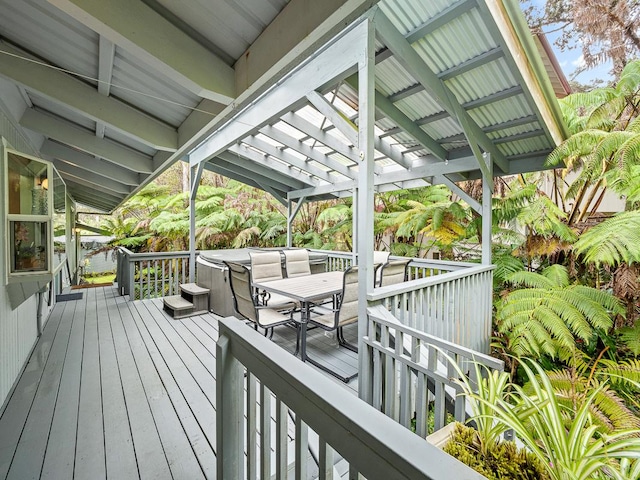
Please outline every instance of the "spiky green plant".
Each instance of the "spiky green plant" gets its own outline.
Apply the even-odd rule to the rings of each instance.
[[[566,407],[559,401],[552,383],[544,369],[531,360],[525,360],[522,365],[531,388],[529,393],[519,386],[511,383],[512,390],[507,396],[500,398],[484,398],[481,391],[477,393],[467,390],[465,394],[485,406],[491,412],[486,416],[503,425],[507,429],[513,429],[519,438],[546,468],[548,475],[554,480],[585,480],[597,478],[624,478],[620,462],[624,461],[624,471],[637,468],[630,462],[636,462],[640,452],[640,430],[629,429],[609,434],[600,434],[591,414],[591,407],[600,389],[604,388],[604,384],[594,390],[581,402],[573,408]]]
[[[640,261],[640,211],[634,210],[620,213],[583,233],[575,244],[574,249],[579,254],[583,254],[587,262],[598,264],[616,265],[622,262],[632,263]]]

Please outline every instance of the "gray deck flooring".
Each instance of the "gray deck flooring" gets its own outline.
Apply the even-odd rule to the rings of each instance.
[[[119,296],[115,287],[85,289],[83,298],[57,304],[0,418],[0,479],[137,479],[184,479],[215,478],[216,461],[215,416],[215,344],[218,334],[217,316],[207,314],[176,320],[170,319],[162,310],[160,300],[130,302]],[[309,333],[308,354],[345,374],[355,371],[358,356],[345,349],[336,347],[333,338],[317,330]],[[273,340],[291,352],[295,347],[295,330],[280,326]],[[355,392],[357,380],[347,386]],[[355,328],[346,336],[355,335]]]

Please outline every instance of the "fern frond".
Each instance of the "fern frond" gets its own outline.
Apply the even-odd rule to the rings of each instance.
[[[587,262],[597,264],[617,265],[624,260],[628,263],[640,261],[640,211],[630,211],[618,214],[583,233],[575,244],[575,251],[580,255],[584,255]]]

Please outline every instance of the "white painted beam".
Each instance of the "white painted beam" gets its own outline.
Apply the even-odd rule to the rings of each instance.
[[[96,122],[101,121],[110,127],[153,148],[160,150],[175,151],[177,147],[177,130],[152,118],[147,115],[111,97],[105,97],[90,85],[61,72],[12,55],[24,57],[24,53],[0,41],[0,49],[11,54],[0,54],[0,75],[23,86],[28,90],[33,91],[44,97]]]
[[[191,164],[207,160],[216,156],[237,141],[253,133],[280,116],[308,93],[342,76],[346,76],[358,61],[359,52],[356,47],[364,41],[365,32],[361,21],[342,34],[339,38],[311,57],[261,96],[232,117],[206,140],[189,154]]]
[[[227,64],[216,55],[191,38],[140,0],[112,0],[106,1],[83,0],[47,0],[52,4],[75,19],[129,52],[151,67],[200,97],[207,98],[227,105],[236,97],[234,69]]]
[[[357,166],[359,158],[357,149],[342,142],[337,138],[331,135],[327,132],[314,125],[293,112],[288,112],[282,116],[282,120],[298,130],[315,139],[352,161]]]
[[[98,199],[104,198],[105,202],[114,201],[116,204],[122,201],[126,197],[125,193],[117,192],[106,186],[101,183],[92,182],[81,177],[67,173],[63,171],[59,171],[60,175],[66,183],[73,183],[79,186],[84,187],[82,190],[85,194],[91,198],[94,197]]]
[[[20,122],[22,126],[65,144],[102,158],[119,166],[141,173],[149,174],[153,172],[153,166],[151,158],[138,152],[127,148],[105,139],[101,139],[83,129],[77,128],[66,122],[33,109],[25,110]]]
[[[301,172],[287,164],[265,155],[261,154],[255,150],[247,147],[246,145],[241,144],[239,145],[232,145],[227,151],[245,158],[268,168],[273,171],[272,175],[282,174],[284,182],[289,179],[292,183],[297,181],[309,185],[317,185],[320,183],[316,178]]]
[[[271,186],[282,191],[287,191],[293,188],[303,188],[311,184],[290,178],[285,174],[279,172],[271,167],[268,167],[242,157],[235,153],[228,151],[220,153],[215,160],[215,164],[224,165],[233,170],[251,172],[250,174],[254,180],[260,184]]]
[[[39,151],[47,157],[54,158],[70,164],[74,166],[118,181],[124,184],[137,187],[143,179],[140,174],[119,166],[115,164],[95,157],[48,139],[46,139]]]
[[[358,147],[358,127],[352,122],[342,113],[323,96],[315,91],[307,93],[307,98],[316,109],[323,115],[348,139],[352,146]]]

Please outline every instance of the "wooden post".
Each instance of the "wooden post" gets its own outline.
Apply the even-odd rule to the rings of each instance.
[[[244,423],[243,400],[243,369],[241,365],[231,352],[231,342],[225,331],[225,327],[221,322],[220,327],[220,335],[216,348],[216,366],[217,380],[216,396],[217,408],[216,412],[217,478],[232,480],[244,480],[244,442],[243,427]]]

